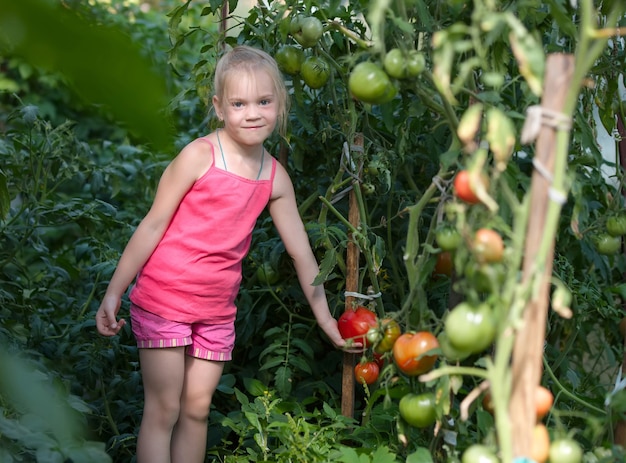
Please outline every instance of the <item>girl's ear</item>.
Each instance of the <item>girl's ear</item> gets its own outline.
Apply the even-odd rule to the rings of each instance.
[[[221,107],[219,100],[219,99],[215,94],[212,99],[212,104],[214,108],[216,114],[219,120],[222,121],[223,119]]]

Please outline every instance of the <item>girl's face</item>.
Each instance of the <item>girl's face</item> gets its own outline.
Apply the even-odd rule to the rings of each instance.
[[[213,102],[218,116],[224,120],[224,129],[235,141],[244,145],[254,145],[263,143],[272,133],[276,126],[278,114],[278,107],[275,94],[274,83],[270,75],[266,71],[260,70],[254,73],[250,72],[232,73],[229,82],[225,85],[222,101],[216,95]]]

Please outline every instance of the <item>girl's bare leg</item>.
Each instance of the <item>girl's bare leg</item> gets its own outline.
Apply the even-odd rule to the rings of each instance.
[[[171,449],[172,463],[201,463],[205,461],[208,420],[211,401],[220,380],[224,366],[223,362],[209,361],[187,356],[185,366],[185,377],[180,406],[180,415],[173,432]]]
[[[173,348],[139,349],[139,353],[144,389],[144,407],[137,445],[137,463],[170,463],[172,431],[179,417],[181,398],[185,373],[185,357],[184,347]]]

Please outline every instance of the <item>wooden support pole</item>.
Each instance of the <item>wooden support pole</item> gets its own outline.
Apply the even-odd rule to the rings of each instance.
[[[545,257],[545,266],[542,270],[535,267],[539,245],[542,240],[550,197],[551,182],[549,177],[554,171],[556,136],[556,129],[543,124],[536,142],[535,161],[543,167],[542,172],[535,168],[532,176],[531,185],[530,214],[526,237],[526,245],[523,264],[523,281],[527,282],[538,271],[542,272],[542,280],[538,291],[527,304],[523,316],[523,323],[516,336],[512,359],[512,386],[509,406],[514,456],[527,456],[531,445],[533,428],[536,422],[535,409],[535,397],[536,389],[541,379],[543,360],[543,350],[554,253],[554,241]],[[565,54],[552,54],[547,57],[543,94],[541,105],[543,109],[561,113],[565,103],[565,98],[571,84],[574,68],[574,56]]]
[[[356,354],[344,352],[343,357],[342,386],[342,401],[341,405],[342,415],[349,417],[354,417],[354,406],[355,384],[354,370],[356,359]],[[360,252],[358,247],[351,238],[347,245],[346,268],[346,292],[357,292],[359,283],[359,266]],[[356,229],[360,224],[360,218],[359,209],[354,189],[349,192],[349,205],[348,220]],[[353,310],[354,296],[345,296],[345,310]],[[355,146],[363,146],[363,139],[361,134],[356,134],[354,142]],[[359,188],[358,182],[353,184],[353,188]]]

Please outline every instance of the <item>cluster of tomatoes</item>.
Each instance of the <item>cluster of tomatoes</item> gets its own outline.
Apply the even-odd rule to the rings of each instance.
[[[314,16],[296,16],[291,19],[289,31],[297,45],[287,44],[282,45],[274,55],[275,60],[282,71],[292,76],[299,75],[307,86],[313,89],[319,89],[326,84],[330,76],[331,70],[328,61],[322,57],[315,54],[308,54],[304,51],[315,47],[323,35],[324,29],[322,22]]]
[[[595,246],[599,253],[605,255],[615,255],[622,249],[622,239],[626,234],[626,213],[620,211],[619,213],[611,215],[606,219],[606,231],[598,234],[595,238]]]
[[[360,61],[351,71],[348,81],[348,89],[353,97],[365,103],[374,104],[381,104],[389,101],[397,95],[398,90],[394,81],[414,78],[421,74],[426,66],[425,55],[417,50],[406,50],[398,48],[393,48],[385,53],[381,61]],[[274,56],[281,70],[287,74],[294,76],[299,75],[307,86],[313,89],[322,88],[327,82],[331,74],[331,69],[329,63],[324,57],[308,51],[316,46],[322,37],[325,29],[321,20],[314,16],[295,15],[291,20],[289,26],[289,33],[297,44],[284,44],[277,51]]]
[[[358,383],[370,385],[378,380],[383,362],[383,356],[392,357],[397,370],[408,376],[415,376],[426,373],[432,369],[438,357],[436,350],[439,346],[438,338],[428,331],[410,332],[403,332],[398,322],[392,318],[379,319],[374,312],[363,306],[358,306],[355,310],[348,309],[340,317],[338,321],[339,331],[344,338],[372,349],[374,360],[361,360],[354,368],[355,377]],[[436,402],[434,392],[424,392],[419,394],[413,393],[407,393],[401,399],[399,405],[400,415],[405,422],[412,426],[419,427],[428,427],[436,421]]]

